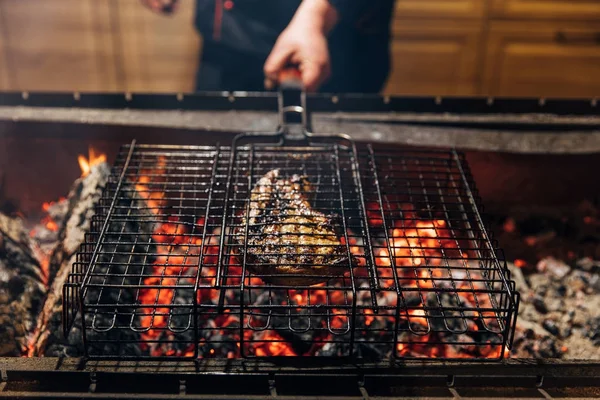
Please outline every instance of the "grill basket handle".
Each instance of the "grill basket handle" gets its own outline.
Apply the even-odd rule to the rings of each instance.
[[[309,134],[309,121],[306,103],[306,93],[302,81],[300,72],[297,66],[288,66],[279,72],[278,81],[279,86],[278,97],[278,105],[280,128],[286,141],[307,141]]]

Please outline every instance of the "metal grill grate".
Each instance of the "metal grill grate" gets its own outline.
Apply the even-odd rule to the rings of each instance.
[[[65,330],[70,330],[81,310],[84,346],[89,357],[158,357],[162,358],[300,356],[349,356],[380,359],[395,357],[501,359],[512,340],[519,298],[499,250],[483,224],[473,182],[463,156],[453,151],[377,150],[368,145],[355,150],[334,144],[315,147],[246,146],[235,151],[224,147],[131,145],[123,147],[95,215],[87,241],[82,247],[65,289]],[[276,169],[286,186],[293,175],[303,175],[309,184],[299,187],[299,196],[334,224],[342,260],[339,266],[317,274],[318,283],[293,280],[288,284],[283,274],[273,272],[273,265],[249,256],[257,245],[255,228],[248,223],[253,191],[262,177]],[[269,255],[282,265],[295,259],[294,246],[277,244]],[[293,272],[302,267],[312,268],[310,256],[291,266]],[[318,243],[315,250],[328,248]]]

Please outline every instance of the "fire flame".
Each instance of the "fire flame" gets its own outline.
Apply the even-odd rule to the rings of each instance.
[[[491,342],[476,344],[472,341],[461,346],[441,344],[440,334],[433,329],[425,297],[427,293],[433,293],[446,282],[451,281],[455,287],[445,287],[464,303],[477,305],[479,315],[463,318],[470,332],[484,333],[483,329],[493,324],[496,317],[488,294],[478,294],[478,289],[485,290],[482,276],[478,275],[477,268],[469,270],[469,260],[473,257],[454,236],[453,228],[445,219],[420,219],[412,205],[383,203],[385,221],[378,203],[367,203],[367,216],[371,229],[388,233],[372,248],[375,252],[375,262],[381,286],[388,288],[399,286],[407,293],[424,293],[419,302],[406,309],[402,317],[411,331],[419,333],[403,339],[399,338],[395,350],[397,356],[463,358],[508,356],[508,350]],[[216,308],[219,296],[216,286],[216,267],[219,248],[218,230],[209,233],[204,244],[199,234],[208,222],[201,218],[192,224],[183,222],[176,216],[171,216],[155,227],[152,237],[156,247],[156,256],[153,261],[151,276],[146,276],[139,294],[141,337],[151,356],[194,356],[194,344],[183,350],[169,347],[168,342],[176,338],[169,326],[178,284],[192,282],[199,273],[200,288],[196,294],[196,304]],[[231,358],[241,356],[240,339],[244,340],[247,353],[259,357],[313,355],[334,339],[334,332],[343,334],[351,322],[349,311],[342,306],[349,301],[345,291],[326,289],[322,283],[307,289],[289,290],[287,300],[300,315],[309,305],[330,304],[319,333],[315,334],[311,348],[300,351],[273,329],[243,329],[244,338],[239,338],[240,324],[254,327],[253,315],[246,316],[247,320],[241,322],[238,312],[226,309],[223,313],[200,315],[199,324],[204,324],[221,338],[228,337],[235,343],[232,349],[215,349],[210,339],[200,338],[199,357],[224,357]],[[166,159],[158,158],[152,170],[144,171],[134,184],[138,193],[153,214],[162,216],[166,203],[165,194],[156,188],[166,171]],[[381,330],[381,326],[393,326],[396,316],[391,313],[374,313],[372,309],[364,308],[361,316],[365,329]],[[227,286],[234,287],[241,283],[242,269],[238,259],[230,255]],[[364,247],[353,235],[348,234],[349,245],[360,266],[367,266]],[[260,279],[251,275],[246,277],[246,286],[265,286]],[[368,277],[367,268],[356,268],[355,277]],[[397,307],[396,298],[387,299],[387,307]]]
[[[91,168],[96,165],[107,161],[106,155],[102,153],[98,155],[94,148],[90,146],[88,150],[88,157],[81,155],[78,156],[78,160],[79,166],[81,170],[81,176],[84,177],[88,175],[91,171]]]
[[[78,162],[81,172],[81,178],[86,177],[91,171],[92,167],[108,160],[105,154],[98,154],[96,150],[90,146],[88,150],[88,157],[81,155],[78,156]],[[61,228],[62,221],[57,222],[53,217],[51,209],[56,203],[60,203],[66,200],[63,196],[56,201],[43,202],[41,209],[45,214],[39,224],[49,231],[54,232],[58,232]],[[46,288],[49,288],[50,266],[50,261],[51,253],[37,246],[36,251],[36,257],[39,259],[42,279],[42,282]],[[32,341],[39,333],[37,330],[30,335],[29,343],[23,351],[23,355],[29,357],[33,357],[36,350]],[[38,232],[37,228],[33,228],[29,233],[30,237],[36,237]]]

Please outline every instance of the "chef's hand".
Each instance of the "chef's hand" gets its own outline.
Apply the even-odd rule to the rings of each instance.
[[[173,13],[178,2],[178,0],[141,0],[142,4],[144,5],[153,11],[160,14],[169,14]]]
[[[316,91],[322,83],[329,78],[331,71],[330,58],[327,41],[327,35],[337,22],[338,16],[337,11],[330,4],[328,0],[303,0],[292,20],[277,40],[264,66],[264,71],[266,78],[265,83],[266,89],[271,89],[277,81],[278,74],[282,69],[291,64],[299,66],[304,86],[307,91]]]

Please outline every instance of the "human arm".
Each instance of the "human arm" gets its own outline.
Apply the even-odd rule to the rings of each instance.
[[[316,91],[321,84],[328,78],[331,72],[330,56],[327,41],[327,35],[338,22],[338,12],[329,0],[303,0],[297,11],[285,30],[281,33],[264,65],[264,72],[267,79],[266,86],[277,80],[278,73],[289,64],[298,65],[302,76],[303,83],[307,91]]]

